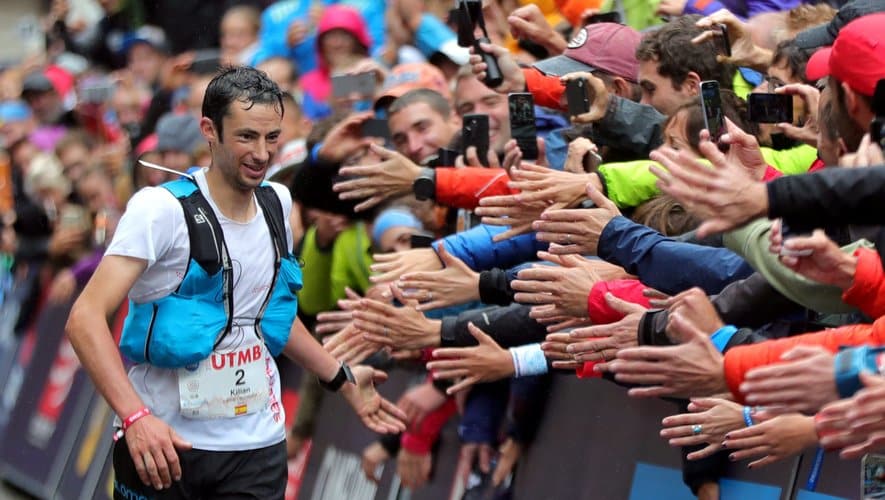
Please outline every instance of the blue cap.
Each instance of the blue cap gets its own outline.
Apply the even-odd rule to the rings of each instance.
[[[380,246],[380,241],[383,234],[388,230],[394,227],[409,227],[415,229],[422,229],[423,227],[420,221],[408,210],[401,208],[390,208],[380,213],[375,219],[372,234],[372,238],[373,242],[376,246]]]
[[[31,117],[32,115],[30,108],[23,101],[17,100],[9,101],[0,102],[0,123],[15,122],[23,121]]]

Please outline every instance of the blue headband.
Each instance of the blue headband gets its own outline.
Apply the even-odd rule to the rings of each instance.
[[[420,221],[409,211],[399,208],[392,208],[384,211],[377,216],[374,222],[372,233],[372,240],[376,246],[380,246],[380,241],[383,234],[391,228],[404,226],[414,229],[422,229],[423,227]]]

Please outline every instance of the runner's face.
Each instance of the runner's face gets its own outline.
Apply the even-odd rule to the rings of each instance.
[[[228,112],[223,118],[223,131],[221,140],[213,144],[212,168],[218,168],[223,176],[233,188],[244,191],[254,189],[260,185],[277,151],[281,127],[281,116],[278,108],[270,104],[245,104],[235,101],[230,104]]]

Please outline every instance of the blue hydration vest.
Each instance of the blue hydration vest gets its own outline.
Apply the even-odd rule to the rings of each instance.
[[[231,330],[233,319],[233,271],[222,229],[210,205],[192,179],[179,179],[161,185],[174,195],[182,205],[190,241],[190,254],[184,278],[176,290],[168,295],[153,301],[140,304],[130,301],[128,314],[125,320],[120,343],[121,352],[136,363],[147,363],[164,368],[178,368],[195,364],[207,358]],[[282,207],[275,190],[264,182],[254,193],[269,229],[275,252],[273,283],[255,320],[255,331],[273,356],[279,355],[286,343],[297,312],[297,292],[302,286],[302,273],[297,261],[288,250]]]

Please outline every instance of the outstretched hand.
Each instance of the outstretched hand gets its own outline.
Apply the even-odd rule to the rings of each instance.
[[[342,394],[366,426],[372,431],[384,434],[401,432],[406,430],[406,414],[394,404],[380,396],[375,388],[375,384],[387,380],[387,373],[367,366],[356,366],[351,369],[357,384],[345,384],[341,390]]]

